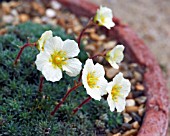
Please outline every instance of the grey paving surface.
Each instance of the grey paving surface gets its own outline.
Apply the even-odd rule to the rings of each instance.
[[[165,77],[167,80],[167,85],[169,89],[169,96],[170,94],[170,0],[91,0],[91,2],[93,2],[99,5],[107,6],[111,8],[112,9],[115,16],[118,17],[124,22],[128,24],[132,27],[139,36],[146,44],[150,49],[157,59],[159,64],[160,64],[164,73]],[[168,136],[170,136],[170,125],[169,128]]]

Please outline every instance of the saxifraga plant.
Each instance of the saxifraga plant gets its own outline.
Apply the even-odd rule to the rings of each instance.
[[[90,135],[96,132],[95,120],[100,118],[103,114],[107,114],[109,117],[110,112],[108,107],[106,101],[102,100],[101,102],[93,101],[93,100],[86,105],[83,106],[81,111],[74,115],[72,115],[72,109],[76,107],[87,95],[84,88],[82,87],[72,92],[65,102],[60,108],[53,118],[49,116],[54,107],[60,100],[66,92],[66,90],[74,85],[73,82],[79,77],[72,78],[64,74],[64,78],[60,80],[60,82],[51,83],[51,82],[44,81],[43,89],[43,93],[38,93],[39,79],[41,73],[37,71],[34,63],[36,56],[38,52],[36,48],[31,48],[29,47],[25,49],[20,59],[21,60],[15,67],[13,63],[21,46],[26,43],[29,37],[30,42],[38,41],[38,39],[44,31],[51,29],[55,35],[60,36],[63,40],[68,38],[73,39],[73,35],[67,35],[63,29],[59,26],[55,27],[48,25],[43,25],[35,24],[28,22],[17,26],[8,28],[8,32],[4,35],[0,37],[0,105],[0,135],[15,135],[19,136],[26,135],[33,135],[37,136],[44,135],[54,135],[54,136],[63,134],[64,135],[78,135],[83,134]],[[81,52],[79,55],[79,59],[85,62],[87,56],[85,52]],[[109,118],[109,121],[115,122],[115,118]],[[106,127],[109,122],[104,121]]]

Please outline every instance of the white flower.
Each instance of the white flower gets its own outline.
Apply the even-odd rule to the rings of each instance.
[[[88,59],[85,64],[84,67],[82,74],[82,82],[85,88],[86,88],[87,94],[88,94],[93,98],[96,100],[100,100],[102,95],[107,94],[106,88],[107,84],[107,80],[104,78],[105,72],[103,66],[98,63],[97,62],[94,66],[92,59]]]
[[[123,74],[121,73],[119,73],[114,77],[112,82],[108,83],[108,85],[106,89],[108,93],[108,95],[107,100],[111,111],[114,111],[115,109],[116,108],[118,112],[122,112],[125,108],[126,103],[125,100],[125,99],[128,95],[130,91],[131,85],[129,81],[129,80],[123,78]]]
[[[36,65],[38,70],[40,70],[48,82],[49,81],[53,81],[51,82],[59,81],[62,77],[62,70],[67,72],[65,73],[69,75],[70,76],[77,76],[80,72],[82,63],[76,58],[72,58],[75,57],[76,57],[80,51],[78,47],[78,44],[73,40],[69,40],[69,39],[64,41],[59,37],[55,36],[47,40],[45,45],[44,46],[44,51],[39,53],[35,62]]]
[[[37,47],[40,51],[44,51],[44,46],[47,40],[51,38],[52,36],[53,38],[52,32],[50,29],[49,31],[45,31],[41,36],[39,40],[37,42]]]
[[[104,26],[108,29],[109,29],[114,26],[115,26],[114,22],[112,21],[113,15],[112,14],[112,10],[106,7],[104,7],[100,6],[100,9],[98,9],[94,18],[94,22],[98,22],[100,24],[98,25]]]
[[[123,60],[124,56],[123,52],[124,50],[124,46],[122,45],[118,45],[115,47],[110,51],[106,54],[106,59],[110,64],[113,68],[118,69],[119,68],[118,64]]]

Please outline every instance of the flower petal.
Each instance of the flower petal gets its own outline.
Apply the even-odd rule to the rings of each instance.
[[[106,90],[107,91],[109,95],[111,95],[111,91],[114,84],[113,82],[109,82],[107,85]]]
[[[116,105],[117,112],[122,112],[125,108],[126,103],[125,98],[119,97],[118,99],[118,103],[117,101],[115,105]]]
[[[122,83],[122,88],[120,92],[122,96],[124,96],[125,99],[128,95],[131,89],[131,84],[129,80],[125,79],[123,81],[122,79],[121,85]]]
[[[38,45],[38,49],[41,51],[43,51],[44,46],[47,40],[51,38],[52,36],[53,38],[52,32],[50,29],[49,31],[45,31],[41,36],[41,38],[37,41]]]
[[[113,79],[114,84],[120,84],[123,79],[123,75],[120,71]]]
[[[123,60],[124,54],[123,55],[124,46],[122,45],[117,45],[114,50],[114,55],[115,53],[116,57],[115,61],[118,63],[119,63]]]
[[[56,36],[54,37],[53,37],[47,40],[45,45],[44,46],[44,51],[49,52],[47,53],[52,54],[55,52],[53,51],[58,51],[62,50],[63,46],[63,42],[61,38],[57,36]]]
[[[91,72],[94,71],[94,64],[92,59],[87,59],[85,63],[83,71]]]
[[[47,65],[45,64],[49,62],[50,55],[45,52],[41,52],[37,55],[35,63],[37,67],[37,69],[41,71],[44,65]]]
[[[97,63],[94,65],[94,69],[97,77],[104,77],[105,73],[105,72],[104,68],[101,64]]]
[[[66,53],[67,57],[74,57],[78,55],[80,51],[80,50],[77,43],[73,40],[70,40],[68,39],[64,41],[63,49],[61,50],[64,50]]]
[[[97,89],[88,89],[87,91],[87,95],[88,93],[93,99],[98,100],[100,101],[101,97],[100,91]]]
[[[104,25],[107,29],[111,29],[110,28],[115,26],[115,23],[111,22],[113,21],[109,19],[106,19],[106,23],[105,21]],[[107,20],[108,20],[108,21],[107,22]]]
[[[112,113],[115,109],[115,105],[114,101],[110,98],[110,96],[107,97],[108,104],[110,108],[110,110]]]
[[[73,76],[77,76],[80,72],[82,67],[82,63],[76,58],[72,58],[74,59],[69,59],[65,62],[68,64],[64,65],[63,65],[62,69],[67,72],[65,73],[72,77]]]
[[[43,68],[42,70],[42,74],[43,74],[47,81],[53,81],[51,82],[59,81],[62,77],[62,73],[61,69],[57,68],[59,67],[55,68],[53,67],[51,63],[47,63]]]
[[[116,62],[108,60],[108,61],[113,68],[115,69],[119,69],[119,65],[117,64],[116,63]]]
[[[107,95],[107,91],[106,88],[108,83],[106,79],[103,77],[101,79],[100,77],[98,84],[97,82],[97,86],[101,87],[100,88],[101,96],[105,95],[106,93]]]

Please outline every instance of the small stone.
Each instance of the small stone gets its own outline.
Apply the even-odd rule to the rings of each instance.
[[[130,92],[127,97],[127,99],[132,99],[133,97],[133,96],[132,92]]]
[[[3,22],[8,23],[12,23],[14,21],[14,17],[10,15],[4,15],[2,18]]]
[[[10,1],[9,4],[11,8],[15,8],[21,4],[20,2],[16,1]]]
[[[141,118],[137,113],[133,112],[130,113],[130,114],[135,121],[141,122]]]
[[[95,28],[88,28],[88,30],[87,28],[85,32],[88,33],[95,33],[96,29],[95,31]]]
[[[47,9],[46,12],[46,16],[50,18],[52,18],[56,16],[56,12],[52,9]]]
[[[87,45],[88,44],[88,40],[86,39],[85,39],[82,41],[84,45]]]
[[[124,71],[123,74],[125,78],[131,78],[129,79],[133,78],[133,75],[131,71]]]
[[[11,15],[16,16],[18,16],[18,14],[17,10],[13,9],[11,11]]]
[[[121,136],[121,133],[115,133],[117,134],[113,134],[112,136]]]
[[[106,43],[105,42],[103,46],[104,48],[105,49],[111,49],[115,47],[116,45],[116,41],[110,41]]]
[[[45,9],[42,7],[37,10],[40,15],[45,15]]]
[[[140,91],[144,91],[144,89],[145,89],[143,85],[139,83],[137,83],[135,87],[136,89],[136,90]]]
[[[75,19],[75,16],[72,16],[72,20],[73,19],[71,22],[74,26],[79,25],[81,24],[79,22],[76,17]]]
[[[41,24],[39,23],[42,23],[42,20],[38,17],[34,17],[33,20],[33,22]]]
[[[96,49],[94,45],[90,44],[89,43],[86,47],[85,45],[85,50],[90,51],[95,51],[95,49]]]
[[[138,129],[140,126],[138,122],[136,121],[132,123],[132,127],[135,129]]]
[[[73,27],[73,31],[76,33],[81,31],[82,30],[82,26],[80,25],[75,25],[77,26]]]
[[[50,25],[55,25],[56,24],[56,20],[52,20],[51,18],[44,16],[41,18],[43,23],[52,24]]]
[[[103,43],[102,41],[97,41],[96,47],[97,46],[99,47],[104,44]]]
[[[40,8],[40,4],[38,3],[33,1],[31,4],[34,10],[38,10]]]
[[[125,132],[122,136],[133,136],[137,134],[137,129],[132,129],[130,130]]]
[[[21,22],[25,22],[29,20],[29,16],[26,14],[21,14],[19,15],[19,19]]]
[[[0,35],[4,35],[7,31],[7,29],[6,28],[2,28],[1,30],[0,28]]]
[[[126,106],[135,106],[135,101],[132,99],[127,99],[126,102]]]
[[[105,67],[106,74],[107,78],[112,79],[119,71],[119,70],[112,68],[113,67],[107,68]]]
[[[123,130],[128,130],[132,129],[132,125],[127,123],[123,123],[121,127],[122,127]]]
[[[134,91],[133,93],[133,97],[136,98],[144,95],[144,91]]]
[[[134,70],[134,68],[138,67],[138,64],[136,63],[131,63],[129,66],[129,68]]]
[[[9,4],[6,2],[2,2],[1,7],[2,7],[2,11],[6,14],[9,14],[11,10]]]
[[[129,123],[132,119],[132,117],[127,113],[123,113],[124,121],[125,123]]]
[[[111,130],[107,129],[105,130],[106,134],[110,133],[110,131]]]
[[[142,81],[142,77],[141,73],[137,72],[138,71],[134,71],[134,78],[138,81]]]
[[[93,33],[90,34],[91,39],[96,41],[100,40],[100,38],[97,34]]]
[[[69,34],[73,33],[73,30],[70,28],[67,29],[67,34]]]
[[[103,34],[99,36],[99,40],[103,41],[104,40],[106,39],[106,35]]]
[[[138,114],[142,117],[144,115],[145,111],[145,109],[143,105],[141,105],[138,110]]]
[[[45,10],[43,6],[36,2],[32,2],[31,4],[32,4],[33,9],[37,11],[40,15],[44,15],[45,14]]]
[[[57,23],[58,24],[62,26],[66,26],[65,22],[66,21],[62,18],[58,20]]]
[[[146,96],[140,96],[142,97],[135,98],[135,100],[138,104],[142,104],[146,102],[147,98]]]
[[[116,128],[115,128],[113,129],[112,130],[113,135],[114,134],[119,133],[120,130]]]
[[[59,2],[52,0],[51,3],[51,7],[56,10],[59,10],[61,8],[61,4]]]
[[[132,85],[135,85],[137,81],[135,80],[137,79],[131,79],[130,81]]]
[[[130,113],[133,112],[137,112],[139,108],[138,106],[130,106],[126,107],[126,112]]]

